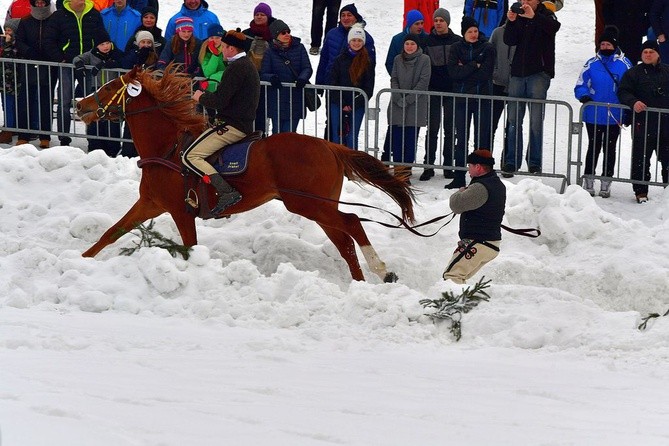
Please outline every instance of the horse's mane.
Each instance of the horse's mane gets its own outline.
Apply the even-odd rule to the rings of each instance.
[[[137,72],[137,78],[145,90],[162,106],[158,109],[173,121],[180,130],[186,130],[196,134],[201,133],[206,127],[206,119],[203,114],[196,109],[196,102],[189,99],[192,92],[192,79],[181,70],[180,64],[171,63],[162,71],[145,70]]]

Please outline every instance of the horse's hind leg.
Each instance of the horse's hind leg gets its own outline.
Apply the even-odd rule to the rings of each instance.
[[[149,219],[157,216],[164,212],[164,211],[156,206],[151,202],[140,197],[140,198],[122,218],[104,233],[97,243],[82,254],[83,257],[92,257],[98,254],[104,248],[115,241],[120,237],[134,228],[139,224]]]
[[[335,246],[348,265],[353,280],[364,281],[364,276],[360,267],[353,240],[348,234],[319,222],[318,223]]]

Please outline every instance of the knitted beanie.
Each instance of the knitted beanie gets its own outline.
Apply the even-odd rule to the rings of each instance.
[[[270,33],[273,39],[277,39],[280,33],[284,31],[286,31],[290,32],[290,28],[289,27],[286,23],[279,19],[275,19],[269,26]]]
[[[469,28],[474,27],[479,28],[479,25],[477,21],[471,17],[467,16],[464,16],[462,20],[461,27],[461,35],[464,36],[466,32]]]
[[[421,20],[425,20],[423,14],[419,11],[415,9],[408,11],[406,15],[406,27],[410,27],[416,22]]]
[[[348,41],[349,42],[354,39],[361,39],[363,42],[363,44],[366,43],[366,34],[363,27],[360,25],[356,24],[351,27],[351,28],[348,34],[347,42]]]
[[[272,11],[270,6],[265,3],[260,2],[254,9],[253,14],[261,13],[267,16],[268,17],[272,17]]]
[[[450,14],[449,11],[444,8],[440,8],[436,9],[433,15],[433,19],[440,17],[450,26],[451,20]]]
[[[175,32],[178,32],[177,33],[181,30],[187,30],[194,31],[194,23],[192,18],[185,16],[180,16],[182,17],[178,17],[175,21]]]
[[[153,35],[149,31],[141,30],[136,33],[135,38],[135,45],[139,46],[139,43],[143,40],[150,40],[153,46],[155,44],[155,40]]]

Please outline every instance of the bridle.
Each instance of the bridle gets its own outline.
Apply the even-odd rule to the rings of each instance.
[[[125,107],[130,98],[126,99],[126,94],[128,86],[122,76],[118,78],[122,81],[122,86],[117,90],[106,104],[103,104],[100,99],[97,90],[92,94],[98,106],[95,112],[98,119],[107,119],[113,121],[117,121],[121,120],[126,116]],[[114,113],[117,115],[115,119],[112,117],[115,115],[109,113]]]

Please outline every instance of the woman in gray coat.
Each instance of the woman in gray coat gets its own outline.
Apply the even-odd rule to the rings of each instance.
[[[415,159],[418,134],[420,127],[427,126],[428,108],[428,96],[420,93],[428,90],[431,73],[431,64],[429,56],[425,55],[420,47],[419,35],[408,34],[404,39],[403,52],[395,57],[391,77],[391,88],[395,90],[414,90],[418,93],[393,93],[388,109],[388,120],[391,126],[390,139],[390,146],[394,162],[413,163]],[[395,166],[394,174],[408,182],[411,169],[405,166]]]

